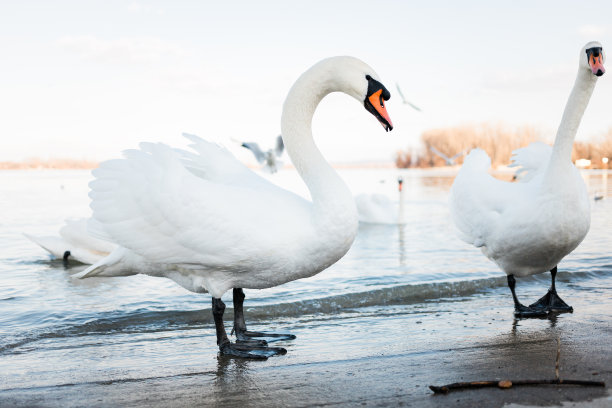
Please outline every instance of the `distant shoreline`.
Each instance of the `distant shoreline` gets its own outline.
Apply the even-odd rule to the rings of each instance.
[[[91,170],[97,168],[101,162],[84,160],[66,159],[54,159],[48,160],[30,159],[19,162],[12,162],[8,161],[0,162],[0,171],[3,170]],[[393,162],[379,162],[349,163],[332,163],[332,167],[339,169],[362,168],[397,168]],[[246,164],[247,168],[258,169],[262,166],[258,164]],[[283,169],[294,169],[293,164],[284,164]]]
[[[6,161],[0,162],[0,170],[44,170],[48,169],[53,170],[90,170],[98,167],[99,162],[86,160],[68,159],[51,159],[47,160],[37,159],[28,159],[23,161],[17,162]]]

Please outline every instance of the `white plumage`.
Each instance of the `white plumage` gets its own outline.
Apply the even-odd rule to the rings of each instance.
[[[520,167],[517,173],[519,181],[515,183],[503,182],[489,175],[490,159],[483,150],[475,149],[469,153],[451,188],[450,203],[451,214],[463,240],[479,248],[510,277],[509,283],[514,295],[513,276],[525,276],[553,270],[553,289],[557,264],[580,244],[588,232],[590,224],[590,211],[588,194],[583,180],[571,161],[571,150],[577,129],[596,82],[597,76],[603,74],[603,53],[592,51],[602,47],[599,43],[590,43],[581,50],[579,70],[575,85],[567,104],[553,148],[542,143],[535,143],[514,152],[512,166]],[[592,53],[601,55],[598,65],[593,62]]]
[[[208,291],[216,298],[232,287],[265,288],[314,274],[319,266],[318,258],[328,256],[332,260],[334,256],[317,237],[320,232],[309,221],[312,215],[311,204],[302,198],[263,179],[238,161],[224,148],[189,135],[194,143],[191,147],[201,155],[196,155],[171,148],[163,144],[140,143],[140,149],[125,152],[126,159],[107,161],[92,173],[97,178],[90,183],[93,215],[98,227],[91,230],[96,236],[117,243],[129,252],[116,259],[106,259],[84,272],[81,277],[94,276],[117,268],[115,274],[142,272],[137,269],[124,270],[121,264],[125,257],[131,258],[133,253],[162,268],[159,272],[144,271],[149,274],[164,275],[166,268],[183,271],[192,281],[182,279],[178,283],[190,290]]]
[[[104,162],[93,173],[96,179],[90,183],[93,215],[90,231],[94,236],[119,245],[112,253],[78,275],[82,278],[94,276],[123,276],[138,273],[167,277],[193,292],[209,292],[213,297],[213,313],[217,330],[217,341],[222,353],[250,357],[256,357],[250,338],[259,335],[246,331],[242,309],[243,288],[266,288],[313,275],[333,264],[348,251],[356,235],[358,222],[354,200],[346,185],[323,157],[313,141],[311,129],[312,117],[320,101],[329,93],[339,91],[354,97],[379,119],[387,131],[392,128],[384,103],[390,96],[371,68],[353,57],[335,57],[321,61],[303,74],[292,87],[284,104],[281,125],[285,146],[298,172],[310,190],[312,202],[272,184],[247,168],[222,147],[192,135],[186,135],[192,142],[190,151],[174,149],[164,144],[140,143],[140,149],[125,151],[125,158]],[[249,345],[230,343],[225,332],[222,316],[225,306],[220,298],[228,290],[234,288],[234,327],[239,341],[250,341]],[[265,356],[286,352],[282,349],[266,348]]]
[[[357,213],[352,195],[340,177],[325,160],[314,143],[311,130],[312,117],[320,101],[329,93],[341,91],[357,99],[388,130],[393,129],[384,104],[390,93],[377,79],[376,73],[362,61],[351,57],[335,57],[321,61],[303,74],[292,87],[284,104],[281,126],[285,146],[298,172],[310,190],[312,202],[276,186],[251,171],[220,146],[191,135],[186,135],[192,142],[190,151],[175,149],[161,143],[140,143],[140,150],[127,150],[124,159],[105,161],[93,173],[96,179],[90,183],[93,214],[89,232],[118,246],[113,252],[78,275],[82,278],[94,276],[123,276],[138,273],[165,277],[194,292],[209,292],[213,297],[213,312],[217,333],[217,343],[222,353],[246,357],[265,357],[286,352],[280,348],[268,348],[260,341],[253,342],[250,338],[263,335],[247,331],[242,308],[243,288],[266,288],[313,275],[333,264],[349,250],[357,232]],[[223,324],[223,293],[234,288],[234,327],[239,344],[230,343]]]

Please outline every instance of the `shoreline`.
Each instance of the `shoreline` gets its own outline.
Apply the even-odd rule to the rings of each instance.
[[[553,405],[563,402],[579,402],[578,406],[606,403],[612,383],[612,320],[608,278],[603,275],[592,279],[564,282],[559,286],[560,294],[576,308],[573,314],[554,315],[543,319],[515,320],[512,316],[512,302],[507,288],[494,288],[473,295],[454,297],[421,303],[349,309],[337,314],[318,314],[272,321],[251,327],[256,330],[291,331],[298,339],[282,343],[289,353],[263,362],[220,357],[214,345],[214,329],[209,325],[188,333],[153,333],[154,344],[126,333],[105,336],[109,342],[135,342],[134,355],[114,355],[101,344],[90,347],[85,356],[103,354],[106,360],[75,362],[75,373],[69,378],[52,381],[31,379],[18,386],[0,389],[0,406],[212,406],[223,407],[246,406],[264,407],[333,405],[338,406],[502,407],[506,404]],[[554,379],[557,337],[561,340],[560,377],[567,379],[606,381],[606,388],[560,386],[532,386],[507,389],[483,389],[453,392],[447,395],[434,395],[427,387],[462,381]],[[521,296],[526,302],[547,289],[544,283],[521,286]],[[155,364],[155,353],[175,354],[172,362],[160,368]],[[155,348],[159,341],[168,336],[171,347]],[[150,372],[144,373],[138,358],[151,363]],[[153,355],[141,356],[143,345]]]

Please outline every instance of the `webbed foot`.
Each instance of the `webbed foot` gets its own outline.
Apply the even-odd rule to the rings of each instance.
[[[560,313],[573,313],[573,307],[568,305],[560,298],[556,292],[549,289],[546,295],[542,297],[536,302],[530,305],[529,307],[539,308],[543,308],[548,311]]]
[[[529,307],[519,304],[515,306],[514,316],[518,318],[527,318],[542,317],[547,316],[548,312],[546,308],[537,307],[533,305],[527,306]]]
[[[261,360],[267,360],[269,357],[277,355],[283,355],[287,353],[286,349],[279,347],[268,347],[264,346],[250,345],[243,343],[233,343],[227,342],[219,345],[220,353],[224,355],[232,356],[236,357]]]
[[[291,334],[285,333],[279,333],[259,332],[244,330],[236,330],[236,337],[239,342],[263,342],[265,346],[265,344],[273,342],[296,339],[296,336]],[[253,338],[265,338],[261,340]]]

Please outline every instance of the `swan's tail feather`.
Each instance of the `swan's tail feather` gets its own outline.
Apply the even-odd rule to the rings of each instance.
[[[73,277],[81,279],[98,276],[110,277],[115,276],[129,276],[139,273],[133,268],[129,266],[133,264],[129,260],[131,255],[133,256],[126,248],[118,247],[108,255],[80,273],[73,275]]]

